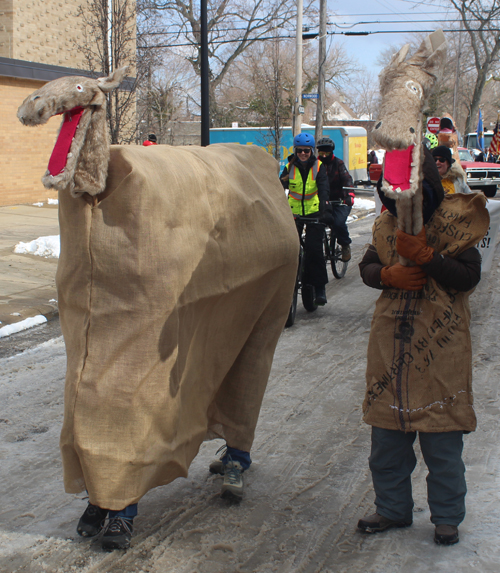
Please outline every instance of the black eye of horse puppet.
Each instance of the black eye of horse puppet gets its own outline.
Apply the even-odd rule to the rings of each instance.
[[[293,217],[279,180],[277,161],[257,146],[224,144],[202,147],[141,146],[109,145],[105,94],[118,86],[125,73],[124,68],[105,78],[65,77],[49,83],[28,97],[20,107],[17,116],[25,126],[44,124],[52,115],[63,114],[62,127],[43,182],[46,187],[59,190],[61,249],[57,278],[61,323],[67,351],[65,414],[61,443],[66,491],[76,493],[87,489],[91,504],[117,511],[137,502],[148,490],[186,474],[204,438],[222,437],[232,449],[250,451],[275,348],[289,311],[296,276],[299,244]]]

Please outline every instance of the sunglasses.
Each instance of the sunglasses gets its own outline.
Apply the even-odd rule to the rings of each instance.
[[[443,163],[447,162],[447,160],[441,157],[435,157],[435,162],[438,162]]]
[[[297,148],[296,151],[297,154],[309,154],[311,153],[311,149],[309,148]]]

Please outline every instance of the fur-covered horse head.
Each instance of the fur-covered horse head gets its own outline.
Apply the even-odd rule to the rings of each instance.
[[[24,125],[31,126],[43,125],[54,115],[63,114],[63,120],[55,146],[42,182],[46,188],[62,191],[68,188],[74,198],[86,193],[94,197],[105,189],[108,167],[110,143],[106,117],[106,94],[119,86],[128,68],[124,67],[117,70],[107,77],[95,79],[81,76],[68,76],[51,81],[27,97],[19,108],[17,116]]]
[[[379,76],[382,99],[378,122],[373,131],[373,138],[377,145],[386,150],[384,163],[382,189],[386,196],[397,201],[398,219],[398,227],[407,233],[416,234],[421,230],[423,224],[422,209],[422,176],[423,156],[421,143],[422,139],[422,113],[425,105],[443,71],[446,55],[446,41],[442,31],[438,30],[427,37],[413,56],[406,60],[410,45],[405,45],[393,58]]]

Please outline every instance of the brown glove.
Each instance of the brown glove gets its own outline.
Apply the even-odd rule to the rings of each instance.
[[[420,265],[430,262],[432,260],[435,250],[427,246],[425,226],[417,235],[410,235],[398,229],[397,231],[396,248],[398,254]]]
[[[383,267],[381,271],[381,281],[384,286],[412,291],[421,290],[427,281],[426,275],[419,266],[408,267],[397,263],[395,265]]]

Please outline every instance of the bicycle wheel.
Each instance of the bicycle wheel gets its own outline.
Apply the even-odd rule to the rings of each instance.
[[[301,292],[302,300],[304,308],[309,312],[314,312],[318,306],[315,301],[315,291],[314,286],[308,285],[302,285]]]
[[[342,261],[342,250],[341,246],[337,243],[335,235],[331,235],[330,242],[331,262],[331,266],[333,274],[335,278],[340,279],[344,277],[348,266],[348,262]]]
[[[298,297],[298,293],[300,286],[303,264],[303,246],[300,246],[298,266],[294,291],[292,299],[292,303],[290,308],[289,313],[285,326],[286,328],[291,326],[294,324],[296,315]]]
[[[332,252],[330,249],[330,241],[329,236],[330,230],[325,229],[325,231],[323,235],[323,250],[325,261],[327,264],[332,261]]]
[[[285,324],[285,328],[291,327],[294,324],[296,315],[298,296],[298,288],[296,284],[293,295],[292,302],[287,320]]]

